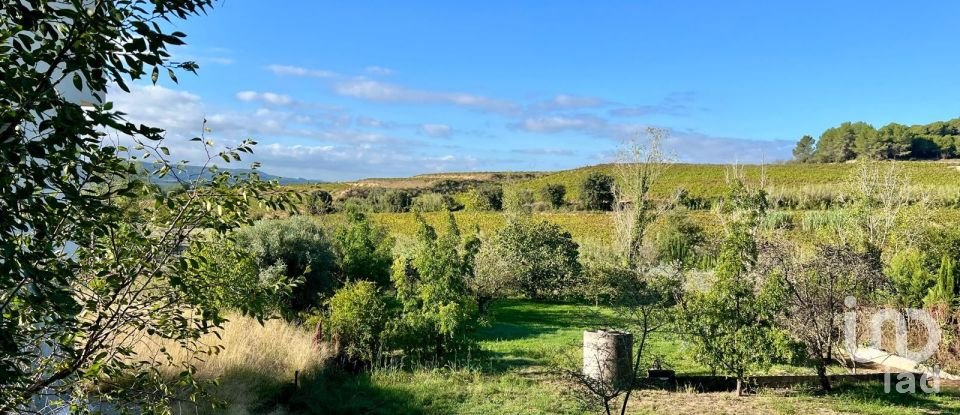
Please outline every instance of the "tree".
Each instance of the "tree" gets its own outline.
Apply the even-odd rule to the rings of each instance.
[[[86,408],[85,392],[99,389],[98,402],[113,403],[116,410],[161,411],[172,397],[150,363],[130,358],[133,344],[147,334],[179,341],[185,348],[197,351],[202,334],[217,330],[223,320],[214,307],[183,286],[186,275],[205,272],[200,261],[181,261],[179,251],[203,234],[223,234],[248,221],[249,209],[263,203],[272,208],[287,206],[289,200],[273,193],[272,185],[261,181],[256,173],[234,175],[212,168],[213,157],[239,161],[241,154],[252,151],[253,141],[221,151],[201,135],[198,145],[212,157],[198,161],[210,173],[192,180],[182,177],[177,165],[168,161],[161,129],[130,123],[101,93],[114,84],[118,93],[129,92],[129,83],[146,77],[157,83],[162,71],[175,82],[178,70],[197,71],[197,63],[172,61],[169,47],[184,44],[185,35],[155,22],[175,22],[211,10],[211,0],[179,0],[159,3],[145,0],[81,2],[26,0],[4,4],[0,25],[0,212],[0,315],[0,413],[30,411],[35,400],[51,396],[67,398],[58,405]],[[155,176],[174,177],[184,187],[182,192],[164,192],[149,183]],[[147,154],[154,161],[150,177],[139,174],[135,166]],[[201,386],[186,369],[179,380],[188,390]],[[89,103],[71,99],[70,89],[90,96]],[[126,146],[108,138],[105,131],[122,139]],[[128,382],[121,388],[112,386],[121,379]]]
[[[950,257],[944,255],[941,259],[941,263],[936,278],[936,283],[929,291],[924,300],[925,305],[929,307],[941,305],[946,305],[948,308],[953,306],[957,293],[957,287],[955,279],[954,262]]]
[[[370,364],[382,350],[382,335],[388,319],[386,304],[381,297],[374,283],[369,281],[353,281],[347,283],[330,298],[328,305],[329,314],[326,320],[329,335],[331,340],[340,347],[339,353],[343,353],[341,364]]]
[[[322,190],[318,190],[311,193],[308,202],[308,209],[310,213],[316,215],[334,212],[333,203],[333,198],[329,192]]]
[[[255,260],[261,272],[272,272],[279,267],[289,283],[297,285],[281,309],[288,320],[292,320],[299,313],[321,305],[337,286],[335,259],[331,243],[320,224],[308,217],[296,216],[286,219],[261,221],[253,225],[239,229],[234,233],[233,237],[239,247],[249,253]]]
[[[782,339],[775,328],[776,304],[773,290],[769,290],[753,271],[757,258],[757,245],[754,234],[760,218],[767,208],[764,191],[750,191],[738,179],[732,186],[727,211],[733,219],[727,225],[726,236],[721,246],[711,285],[704,290],[684,293],[678,320],[681,328],[693,345],[697,359],[712,368],[720,369],[735,376],[737,380],[737,393],[742,395],[744,381],[748,373],[755,369],[769,367],[778,355],[782,345]]]
[[[353,281],[366,280],[371,281],[382,287],[389,285],[390,271],[392,260],[393,239],[385,228],[374,224],[361,212],[357,211],[347,212],[347,223],[336,230],[333,239],[333,247],[337,264],[337,268],[340,273],[342,281]]]
[[[503,209],[503,202],[504,196],[503,189],[500,185],[494,184],[485,184],[474,189],[472,193],[473,205],[476,210],[487,211],[499,211]]]
[[[491,281],[510,281],[510,285],[524,295],[531,299],[561,298],[570,293],[577,283],[580,276],[581,268],[578,259],[578,246],[569,233],[559,226],[545,221],[521,217],[510,219],[505,227],[499,230],[488,243],[484,244],[480,250],[479,256],[484,261],[478,261],[476,273],[479,278]]]
[[[429,352],[437,359],[443,358],[448,350],[459,342],[465,340],[477,313],[477,306],[467,289],[467,284],[472,268],[472,252],[462,243],[459,230],[452,215],[449,216],[448,229],[444,235],[438,235],[435,229],[426,223],[421,216],[417,215],[418,228],[417,241],[411,252],[395,258],[392,269],[392,280],[396,289],[396,297],[402,308],[400,319],[388,329],[399,344],[412,351]]]
[[[813,157],[815,148],[815,141],[810,135],[804,135],[797,143],[793,151],[794,160],[801,163],[806,163],[811,161]]]
[[[558,209],[563,207],[565,203],[566,187],[561,184],[546,184],[541,191],[543,200],[547,201],[553,209]]]
[[[901,159],[908,158],[911,154],[911,147],[915,134],[906,126],[895,123],[891,123],[881,127],[878,131],[878,140],[887,146],[887,151],[884,158],[891,159]]]
[[[873,286],[879,275],[870,258],[847,245],[823,245],[818,247],[814,256],[809,259],[802,259],[797,253],[796,247],[786,244],[767,243],[761,248],[758,263],[758,273],[770,277],[770,285],[777,289],[779,308],[783,309],[779,324],[795,339],[803,344],[820,380],[821,388],[829,392],[831,386],[826,370],[836,355],[835,351],[845,346],[842,331],[846,297],[858,298],[869,293],[869,287]]]
[[[903,308],[922,306],[924,298],[936,282],[935,277],[924,268],[924,254],[913,247],[897,252],[891,259],[884,272],[892,282],[893,292],[897,305]]]
[[[614,203],[614,195],[613,191],[614,179],[613,177],[594,170],[585,178],[581,184],[580,201],[583,208],[588,210],[611,211]]]

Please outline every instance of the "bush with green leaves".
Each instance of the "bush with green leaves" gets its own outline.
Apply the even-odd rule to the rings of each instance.
[[[371,281],[381,287],[388,286],[390,278],[390,268],[392,261],[392,251],[394,240],[389,234],[386,228],[372,223],[363,212],[355,211],[346,212],[347,219],[345,224],[341,226],[334,232],[333,241],[333,246],[338,270],[343,281],[357,281],[364,280]]]
[[[499,211],[503,209],[503,204],[504,194],[503,189],[500,185],[494,184],[484,184],[471,191],[471,207],[476,210],[483,211]]]
[[[532,299],[557,299],[567,297],[574,293],[581,279],[581,266],[578,261],[579,247],[570,234],[559,226],[545,221],[522,217],[512,219],[481,247],[478,257],[484,259],[477,262],[476,274],[478,278],[490,281],[498,281],[497,285],[507,284],[514,290]]]
[[[324,322],[326,326],[325,336],[339,346],[342,357],[349,361],[341,363],[357,362],[364,364],[370,364],[382,351],[382,336],[389,317],[386,304],[375,284],[369,281],[350,281],[339,289],[327,303],[328,315]]]
[[[329,192],[322,190],[318,190],[311,193],[308,199],[308,209],[310,213],[316,215],[334,212],[333,200],[332,196]]]
[[[410,353],[444,358],[447,352],[468,341],[467,333],[472,329],[478,312],[476,303],[467,286],[472,270],[472,248],[461,239],[459,230],[451,214],[447,232],[441,236],[418,215],[419,228],[416,242],[410,251],[399,256],[393,261],[392,280],[396,290],[396,297],[401,306],[401,314],[399,319],[391,322],[388,328],[391,344],[395,344]]]
[[[238,229],[233,235],[238,247],[249,253],[255,260],[258,267],[262,272],[280,267],[288,282],[297,284],[282,306],[282,313],[289,319],[295,318],[296,314],[319,306],[331,294],[337,285],[335,258],[330,241],[319,223],[307,217],[296,216],[286,219],[261,221],[252,226]]]
[[[388,189],[371,193],[374,208],[376,212],[389,213],[400,213],[409,211],[411,205],[413,201],[413,196],[409,191],[402,189]]]
[[[411,210],[415,212],[426,212],[455,211],[463,209],[463,205],[455,200],[451,195],[440,193],[431,192],[424,193],[414,198],[412,203]]]
[[[935,285],[935,277],[924,267],[925,255],[916,248],[908,248],[894,253],[883,273],[890,279],[893,289],[892,296],[897,306],[904,307],[921,307],[928,290]]]
[[[699,255],[698,251],[706,241],[703,229],[687,217],[683,212],[675,211],[666,217],[666,224],[656,234],[655,245],[657,261],[661,263],[675,264],[681,267],[689,267],[697,262]]]
[[[566,187],[561,184],[546,184],[541,190],[541,198],[548,203],[552,208],[557,209],[563,207],[565,203]]]
[[[504,206],[505,210],[513,212],[531,212],[536,201],[533,193],[531,190],[523,188],[515,188],[505,193],[504,200]]]
[[[945,255],[941,259],[941,263],[936,278],[934,286],[930,288],[924,300],[925,305],[929,307],[944,305],[951,308],[954,304],[958,293],[957,288],[955,274],[955,267],[953,259]]]
[[[580,202],[583,209],[589,210],[608,211],[612,210],[615,200],[614,189],[614,177],[598,172],[592,172],[585,178],[581,184],[580,195]]]

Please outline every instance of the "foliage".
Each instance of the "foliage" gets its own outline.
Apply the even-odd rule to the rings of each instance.
[[[758,267],[758,273],[768,276],[770,286],[778,292],[778,308],[782,309],[780,324],[792,337],[803,344],[820,380],[821,386],[827,392],[831,387],[826,368],[836,356],[836,350],[852,346],[844,343],[842,327],[847,298],[864,299],[878,285],[879,273],[869,255],[858,252],[846,245],[820,245],[811,259],[798,258],[796,247],[781,243],[766,243],[761,250]]]
[[[463,205],[456,201],[454,198],[447,194],[430,192],[422,194],[414,198],[412,203],[411,210],[415,212],[431,212],[456,211],[463,209]]]
[[[381,337],[388,318],[386,305],[379,293],[375,284],[369,281],[350,281],[339,289],[328,302],[329,317],[325,321],[328,334],[340,348],[347,359],[368,363],[372,362],[377,354],[381,352]]]
[[[373,201],[373,205],[376,212],[381,212],[396,213],[408,211],[413,202],[413,196],[409,191],[401,189],[389,189],[376,192],[371,195]]]
[[[614,191],[613,193],[614,177],[598,172],[594,172],[585,177],[580,185],[580,200],[582,208],[589,210],[608,211],[612,210],[614,199]]]
[[[552,208],[557,209],[563,207],[565,203],[566,187],[561,184],[547,184],[541,189],[541,193],[543,200],[549,203]]]
[[[793,156],[796,161],[803,163],[811,161],[814,155],[815,140],[809,135],[804,135],[797,143],[795,148],[793,150]]]
[[[957,289],[955,275],[954,260],[947,256],[941,257],[941,263],[936,277],[936,281],[934,285],[928,292],[924,300],[924,304],[929,307],[940,305],[946,305],[951,308],[957,296]]]
[[[836,127],[830,128],[822,133],[811,158],[809,151],[812,144],[812,138],[806,135],[798,142],[794,152],[794,158],[799,161],[842,162],[855,158],[874,159],[926,159],[951,158],[956,156],[960,134],[960,118],[947,121],[939,121],[925,125],[907,126],[891,122],[877,130],[871,125],[861,122],[845,122]]]
[[[517,189],[513,189],[505,193],[504,200],[504,209],[513,212],[531,212],[536,201],[533,193],[530,189],[519,188]]]
[[[444,235],[438,235],[434,228],[418,217],[419,229],[416,243],[411,252],[395,258],[392,269],[392,280],[396,289],[397,299],[402,307],[401,317],[388,328],[394,341],[408,352],[429,353],[440,359],[452,348],[464,341],[477,313],[477,305],[467,289],[467,283],[472,266],[471,252],[462,246],[460,234],[452,215],[450,214],[447,231]]]
[[[180,248],[204,234],[222,234],[246,222],[252,206],[285,207],[290,201],[253,173],[234,175],[212,168],[213,157],[231,162],[252,151],[252,140],[220,151],[202,136],[194,139],[209,158],[199,161],[210,174],[192,180],[181,177],[175,164],[168,162],[163,130],[131,123],[104,98],[109,84],[119,95],[130,91],[130,82],[148,77],[155,84],[163,71],[175,83],[178,70],[197,71],[196,62],[172,62],[170,47],[184,44],[185,33],[167,30],[182,20],[209,11],[214,3],[208,0],[179,0],[160,3],[144,0],[82,2],[27,0],[4,4],[0,25],[0,212],[0,250],[4,251],[0,271],[0,412],[31,412],[37,402],[53,413],[69,405],[85,409],[88,391],[102,391],[94,398],[118,411],[164,412],[172,392],[149,364],[129,359],[133,342],[147,333],[177,341],[203,356],[198,338],[219,328],[223,320],[216,308],[184,286],[186,276],[203,274],[203,263],[179,259]],[[155,161],[151,173],[179,181],[183,192],[162,192],[134,167],[148,157]],[[184,362],[178,382],[185,397],[201,398],[201,384],[192,376],[191,362]],[[74,102],[71,89],[89,97],[89,102]],[[131,379],[126,388],[107,388],[121,379]]]
[[[341,281],[357,281],[364,280],[371,281],[381,287],[388,286],[390,278],[390,267],[392,263],[392,252],[394,241],[385,228],[371,223],[367,216],[361,212],[347,212],[347,221],[335,231],[332,241],[335,258]]]
[[[316,215],[334,212],[333,199],[329,192],[322,190],[318,190],[311,193],[308,202],[308,208],[310,213]]]
[[[504,194],[503,189],[500,185],[494,184],[484,184],[471,191],[471,206],[474,210],[485,211],[499,211],[503,209],[503,202]]]
[[[282,311],[287,319],[292,319],[299,313],[320,305],[325,298],[332,294],[337,285],[335,259],[331,244],[319,223],[307,217],[296,216],[286,219],[261,221],[251,226],[238,229],[233,236],[238,246],[250,254],[255,260],[261,272],[271,272],[280,267],[289,284],[297,284],[282,307]]]
[[[666,217],[666,226],[656,234],[656,258],[658,262],[668,264],[675,264],[683,268],[693,265],[699,257],[698,251],[707,240],[702,227],[691,221],[682,211],[674,211]]]
[[[892,284],[894,300],[899,307],[919,307],[923,305],[923,300],[929,289],[935,285],[935,277],[924,268],[925,257],[923,253],[913,247],[897,252],[890,260],[884,272]]]
[[[562,298],[570,294],[579,282],[581,269],[578,259],[578,246],[569,233],[558,226],[545,221],[518,217],[513,218],[488,241],[481,248],[476,271],[479,278],[498,282],[497,285],[508,285],[531,299]]]
[[[709,366],[737,376],[739,394],[743,381],[750,371],[769,367],[784,348],[783,340],[775,328],[776,304],[774,290],[769,290],[753,271],[758,254],[754,231],[766,208],[766,203],[763,191],[751,191],[744,186],[740,180],[733,184],[727,207],[727,213],[732,219],[728,224],[727,234],[721,246],[712,284],[706,290],[684,293],[679,322],[693,344],[696,357]]]

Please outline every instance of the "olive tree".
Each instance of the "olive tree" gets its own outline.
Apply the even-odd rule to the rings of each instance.
[[[221,151],[202,135],[193,140],[210,156],[198,161],[209,174],[188,180],[169,159],[162,129],[128,122],[101,93],[114,84],[119,93],[129,92],[129,82],[146,78],[155,83],[163,72],[175,82],[178,70],[197,71],[197,63],[172,61],[169,47],[184,44],[185,35],[161,24],[208,12],[213,0],[113,0],[93,1],[25,0],[4,3],[0,20],[0,212],[0,340],[0,412],[30,412],[41,406],[86,406],[88,391],[100,391],[95,400],[145,412],[166,410],[169,398],[200,396],[164,387],[155,363],[132,358],[133,346],[148,335],[171,339],[192,350],[200,350],[199,337],[218,328],[223,321],[216,307],[184,285],[187,276],[204,272],[204,263],[182,258],[181,249],[214,234],[223,234],[249,221],[249,209],[259,201],[274,209],[290,202],[254,173],[236,175],[215,169],[212,160],[233,161],[252,151],[253,141]],[[148,182],[155,176],[175,177],[183,191],[165,192]],[[187,361],[178,383],[187,390],[200,388]],[[141,175],[135,165],[146,156],[155,161],[150,176]],[[71,89],[90,94],[92,102],[75,101],[63,92]],[[125,139],[126,146],[108,139],[107,131]]]

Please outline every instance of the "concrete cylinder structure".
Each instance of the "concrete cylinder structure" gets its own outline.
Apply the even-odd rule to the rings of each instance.
[[[617,330],[602,330],[584,331],[583,338],[583,375],[602,383],[608,387],[617,388],[628,387],[632,379],[632,347],[633,337],[631,333]]]

